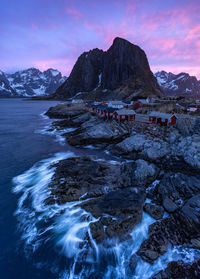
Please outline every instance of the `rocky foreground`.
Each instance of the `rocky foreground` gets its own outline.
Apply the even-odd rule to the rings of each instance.
[[[157,125],[131,123],[121,123],[100,119],[81,108],[73,110],[60,105],[51,109],[46,113],[49,117],[63,119],[52,123],[52,129],[60,130],[68,128],[76,128],[73,132],[63,134],[70,145],[77,146],[84,146],[92,144],[105,149],[115,156],[121,158],[121,162],[98,161],[90,157],[76,157],[63,160],[56,164],[55,174],[49,186],[51,194],[46,203],[57,203],[61,204],[70,201],[82,200],[81,207],[92,214],[97,220],[90,224],[91,233],[96,242],[107,246],[106,240],[116,238],[120,241],[127,240],[134,227],[141,222],[143,211],[151,215],[156,220],[149,228],[148,238],[143,242],[137,252],[137,257],[141,257],[145,261],[152,263],[162,255],[167,252],[169,247],[177,245],[187,248],[200,249],[200,129],[199,120],[195,119],[186,126],[178,122],[177,127],[161,127]],[[182,278],[200,278],[200,260],[187,264],[181,261],[170,262],[167,268],[152,278],[158,279]],[[150,198],[151,202],[145,202],[146,198]]]

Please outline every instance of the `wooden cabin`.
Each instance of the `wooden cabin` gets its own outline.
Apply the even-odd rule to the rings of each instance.
[[[151,112],[149,115],[149,121],[152,123],[159,124],[163,126],[171,125],[175,125],[177,121],[177,118],[175,114],[164,113],[156,112]]]
[[[109,107],[106,108],[106,113],[105,117],[108,119],[113,119],[113,113],[116,112],[116,109]]]
[[[126,105],[127,104],[121,101],[109,101],[108,103],[108,107],[111,107],[117,109],[121,109],[125,107]]]
[[[102,117],[106,117],[106,107],[102,105],[98,105],[97,107],[96,105],[96,113],[98,116],[104,118]]]
[[[134,110],[124,109],[120,109],[122,110],[118,110],[113,113],[113,119],[116,120],[121,121],[119,122],[128,121],[133,121],[135,120],[135,116],[136,114]]]

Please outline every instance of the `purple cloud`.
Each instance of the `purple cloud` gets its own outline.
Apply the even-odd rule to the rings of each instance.
[[[100,0],[87,0],[83,1],[79,0],[60,0],[56,1],[50,0],[22,0],[17,2],[13,0],[8,0],[1,4],[1,17],[0,32],[1,36],[0,53],[0,68],[5,71],[10,71],[34,66],[43,69],[50,67],[55,67],[62,71],[65,76],[69,74],[77,58],[82,52],[97,47],[106,50],[110,45],[115,36],[119,36],[123,37],[138,45],[145,50],[149,59],[152,70],[165,70],[177,73],[181,70],[200,77],[200,5],[199,0],[180,0],[174,1],[146,0],[142,1],[136,0]]]

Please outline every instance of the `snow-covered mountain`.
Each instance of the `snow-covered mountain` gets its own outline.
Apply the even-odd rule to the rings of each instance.
[[[31,68],[26,70],[16,72],[12,74],[7,74],[0,71],[0,97],[18,97],[22,96],[26,97],[47,95],[53,93],[66,79],[66,77],[62,75],[59,71],[53,69],[49,69],[43,72],[35,68]]]
[[[190,76],[189,74],[185,73],[181,73],[176,75],[172,73],[168,73],[164,71],[160,71],[160,72],[155,73],[155,77],[156,77],[159,84],[165,95],[180,96],[185,96],[189,97],[192,96],[196,97],[200,97],[200,83],[195,76]]]

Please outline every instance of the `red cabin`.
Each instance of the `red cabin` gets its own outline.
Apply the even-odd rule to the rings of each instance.
[[[162,113],[158,112],[151,112],[149,116],[149,121],[151,121],[151,123],[157,123],[163,126],[171,125],[175,125],[177,121],[177,118],[175,114]]]
[[[133,121],[135,120],[135,116],[136,114],[134,110],[122,109],[120,110],[119,110],[113,113],[113,119],[117,120],[121,122],[126,121]]]

